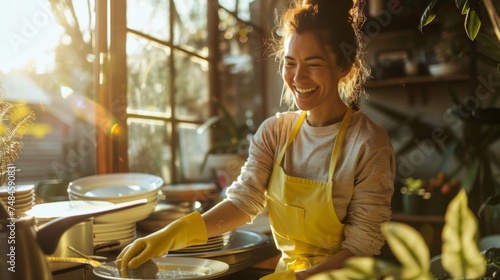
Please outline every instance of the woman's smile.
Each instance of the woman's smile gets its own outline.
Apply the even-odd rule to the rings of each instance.
[[[292,33],[286,38],[284,50],[285,57],[283,67],[283,77],[289,90],[293,93],[295,104],[300,110],[307,111],[317,116],[321,116],[320,122],[336,119],[345,111],[345,106],[340,98],[338,90],[338,83],[344,74],[341,68],[336,65],[335,55],[324,48],[322,43],[314,33],[310,32],[303,33]],[[309,116],[308,119],[315,116]]]
[[[295,90],[300,94],[306,94],[311,93],[317,89],[319,88],[317,87],[305,88],[301,88],[295,87]]]

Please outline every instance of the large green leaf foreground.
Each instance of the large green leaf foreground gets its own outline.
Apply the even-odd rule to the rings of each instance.
[[[401,264],[396,264],[374,258],[362,257],[355,257],[348,260],[344,268],[323,273],[308,278],[308,280],[361,279],[434,279],[429,270],[430,263],[429,254],[429,249],[423,238],[417,230],[403,223],[388,222],[383,224],[381,229],[391,250]],[[476,279],[486,274],[486,265],[484,255],[479,251],[477,239],[477,222],[473,213],[468,207],[468,200],[466,192],[462,189],[456,196],[449,205],[445,217],[445,223],[442,233],[442,265],[452,279]]]

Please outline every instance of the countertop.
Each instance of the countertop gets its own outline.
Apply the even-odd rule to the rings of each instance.
[[[237,279],[241,280],[252,279],[258,279],[263,276],[272,273],[276,262],[280,254],[276,248],[270,232],[270,228],[267,215],[264,214],[257,217],[252,224],[248,224],[241,226],[238,230],[255,232],[267,236],[266,242],[248,252],[251,254],[247,261],[236,263],[230,266],[229,270],[223,274],[213,279]],[[53,276],[54,280],[98,280],[105,279],[94,275],[92,266],[88,265],[83,265],[59,271],[54,271]],[[108,252],[98,253],[98,255],[105,256],[111,261],[115,260],[120,251],[110,251]],[[216,257],[212,259],[218,259]]]

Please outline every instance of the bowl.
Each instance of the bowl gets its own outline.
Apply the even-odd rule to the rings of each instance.
[[[446,63],[432,64],[428,66],[429,73],[433,76],[440,76],[456,74],[462,73],[464,72],[464,68],[463,64],[450,62],[451,63]]]
[[[70,182],[68,186],[68,193],[73,194],[81,199],[115,201],[128,201],[145,197],[150,194],[157,193],[159,188],[163,185],[163,179],[154,175],[139,173],[117,173],[113,174],[107,174],[88,176]]]

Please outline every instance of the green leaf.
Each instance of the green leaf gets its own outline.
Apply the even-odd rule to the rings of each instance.
[[[344,268],[330,271],[312,276],[306,279],[311,280],[326,280],[337,279],[341,280],[354,279],[388,279],[382,277],[392,275],[399,275],[400,271],[399,267],[389,262],[369,257],[354,257],[347,260],[345,267]]]
[[[472,9],[471,9],[467,12],[465,20],[465,29],[468,36],[471,40],[475,39],[478,33],[481,26],[481,21],[479,16],[476,10]]]
[[[461,12],[462,15],[466,15],[469,12],[470,8],[469,3],[467,0],[462,7]]]
[[[402,223],[387,222],[381,225],[381,230],[387,240],[388,244],[400,263],[402,268],[401,275],[402,279],[430,279],[429,270],[429,250],[423,238],[417,230],[410,226]]]
[[[437,4],[438,0],[432,0],[423,13],[421,17],[419,28],[420,31],[422,32],[423,27],[427,25],[433,21],[437,14],[436,7],[436,2]]]
[[[472,162],[468,167],[464,176],[464,179],[461,186],[468,193],[471,191],[476,181],[476,179],[478,172],[480,164],[479,165],[480,162],[478,158],[475,158]]]
[[[460,10],[463,10],[464,6],[468,3],[468,0],[455,0],[456,7]]]
[[[476,39],[479,45],[483,48],[485,53],[498,64],[499,62],[500,64],[500,42],[497,38],[496,36],[483,32],[479,32],[477,35]]]
[[[466,192],[462,189],[449,204],[445,217],[445,224],[442,231],[443,246],[442,249],[442,265],[455,280],[465,276],[469,279],[476,279],[484,275],[486,269],[484,257],[479,250],[477,244],[477,222],[473,213],[468,207],[468,201]]]

